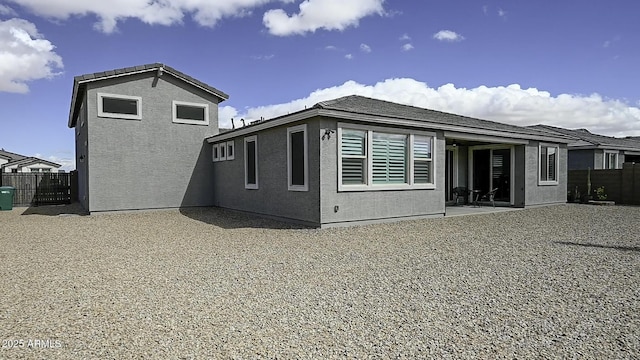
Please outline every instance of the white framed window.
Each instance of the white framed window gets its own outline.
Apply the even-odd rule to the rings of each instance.
[[[559,154],[559,148],[557,145],[545,144],[539,144],[539,185],[558,185]]]
[[[246,137],[244,139],[244,159],[245,181],[245,189],[258,189],[259,182],[258,181],[258,144],[257,135]]]
[[[288,190],[293,191],[308,191],[308,149],[307,124],[295,126],[287,129],[287,159],[288,181]]]
[[[212,154],[213,162],[216,162],[220,160],[219,149],[219,148],[218,144],[214,144],[212,147]]]
[[[235,157],[235,144],[234,140],[233,140],[226,142],[226,159],[229,160],[233,160]]]
[[[435,189],[435,160],[434,156],[435,134],[427,132],[364,126],[338,123],[338,187],[340,191],[396,190],[413,189]]]
[[[227,159],[226,152],[226,142],[225,142],[218,144],[219,160],[222,161],[226,160]]]
[[[97,93],[98,101],[98,117],[106,117],[135,120],[142,120],[142,111],[141,106],[142,98],[137,96],[122,95],[103,93]]]
[[[620,154],[616,151],[605,151],[604,150],[603,169],[617,169],[618,167],[618,154]]]
[[[209,105],[207,104],[178,101],[172,101],[173,113],[173,122],[183,124],[209,125]]]

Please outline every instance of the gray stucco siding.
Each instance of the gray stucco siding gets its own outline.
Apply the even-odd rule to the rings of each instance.
[[[260,214],[302,223],[313,226],[319,226],[320,217],[319,212],[320,195],[319,190],[319,154],[318,150],[320,134],[318,121],[313,118],[304,122],[298,122],[234,138],[235,155],[233,160],[224,160],[213,163],[214,173],[211,188],[215,190],[215,206]],[[301,124],[307,124],[308,154],[308,191],[292,191],[288,189],[287,164],[287,129]],[[244,142],[245,137],[257,135],[258,189],[246,189],[244,163],[245,159]]]
[[[543,205],[547,204],[562,203],[567,202],[567,146],[564,144],[557,144],[559,148],[558,179],[557,184],[549,185],[540,184],[539,179],[539,168],[540,164],[539,155],[539,142],[530,142],[525,148],[525,163],[526,167],[525,178],[525,206]]]
[[[356,191],[338,191],[338,139],[337,132],[338,122],[345,121],[328,118],[323,118],[320,129],[330,129],[336,131],[330,138],[322,141],[320,147],[321,161],[320,165],[321,173],[321,222],[323,226],[328,226],[356,222],[366,222],[378,220],[389,220],[418,217],[443,215],[445,211],[445,142],[442,132],[436,132],[435,156],[436,172],[436,189],[380,190]],[[389,127],[389,132],[393,132],[397,128]]]
[[[99,81],[87,84],[86,92],[88,119],[88,152],[91,158],[88,169],[89,211],[103,211],[213,205],[211,154],[204,140],[208,136],[218,134],[217,108],[218,98],[167,75],[156,78],[154,72]],[[98,116],[98,92],[111,94],[137,96],[141,97],[142,120],[133,120]],[[173,123],[173,100],[209,104],[209,126]]]

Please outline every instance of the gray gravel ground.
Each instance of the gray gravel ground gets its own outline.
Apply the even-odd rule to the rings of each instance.
[[[640,207],[562,205],[511,212],[324,230],[290,228],[284,224],[216,209],[207,209],[84,216],[47,216],[23,208],[0,212],[0,358],[100,358],[188,359],[195,358],[444,358],[567,358],[640,359]],[[8,346],[23,340],[23,347]]]

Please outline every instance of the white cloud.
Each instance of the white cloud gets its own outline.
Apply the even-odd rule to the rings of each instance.
[[[406,33],[399,37],[400,42],[401,41],[410,41],[411,39],[411,37],[407,34]]]
[[[507,12],[500,8],[499,8],[497,12],[499,14],[497,15],[503,18],[506,18]]]
[[[57,74],[56,70],[62,69],[63,65],[61,57],[54,52],[54,45],[39,34],[35,25],[25,20],[16,18],[0,22],[0,91],[20,93],[25,93],[29,90],[27,82],[40,79],[51,78]]]
[[[70,0],[8,0],[24,7],[36,15],[49,18],[63,20],[73,16],[84,16],[95,15],[99,21],[94,25],[95,29],[106,33],[110,33],[116,30],[118,23],[127,19],[134,18],[148,24],[169,25],[181,23],[186,15],[190,15],[195,22],[203,26],[213,26],[223,18],[244,16],[250,14],[252,9],[274,2],[283,2],[279,0],[226,0],[222,1],[198,0],[122,0],[96,1],[88,0],[84,1]]]
[[[456,33],[456,32],[448,30],[441,30],[433,35],[433,38],[437,40],[451,42],[456,42],[461,41],[465,39],[462,35]]]
[[[408,44],[405,44],[401,47],[402,51],[409,51],[414,49],[414,46],[410,43],[406,43]]]
[[[384,0],[352,0],[348,1],[340,0],[305,0],[299,6],[299,13],[295,14],[289,15],[282,9],[275,9],[267,11],[263,17],[263,22],[271,34],[279,36],[284,36],[302,34],[309,32],[314,32],[319,29],[342,31],[349,27],[357,27],[361,18],[377,14],[384,15],[383,4]]]
[[[335,51],[339,49],[336,46],[332,45],[327,45],[325,48],[325,50]]]
[[[463,115],[522,126],[532,125],[541,123],[568,128],[586,128],[595,133],[613,136],[640,135],[640,108],[618,100],[606,99],[597,94],[587,96],[564,94],[553,96],[548,92],[532,88],[524,89],[515,84],[504,87],[490,87],[482,86],[470,89],[456,87],[452,83],[435,88],[429,87],[426,83],[407,78],[396,78],[382,81],[372,85],[365,85],[352,81],[348,81],[341,85],[317,90],[305,97],[285,103],[248,108],[239,116],[237,110],[231,107],[222,107],[220,111],[221,126],[230,126],[229,117],[243,117],[247,119],[271,118],[304,109],[319,102],[354,94]]]
[[[273,54],[269,54],[265,55],[255,55],[251,56],[252,59],[257,60],[263,60],[267,61],[272,59],[276,56]]]
[[[369,45],[362,43],[360,46],[360,50],[365,53],[371,53],[372,51],[371,47]]]
[[[17,13],[11,8],[5,5],[0,4],[0,15],[9,16],[17,16]]]
[[[245,16],[251,14],[253,10],[271,3],[291,3],[295,0],[121,0],[99,1],[88,0],[84,1],[72,0],[8,0],[39,16],[60,20],[64,20],[74,16],[95,16],[99,19],[94,28],[105,33],[111,33],[117,30],[118,23],[130,19],[137,19],[145,23],[169,26],[183,22],[184,17],[189,16],[199,25],[213,27],[223,18]],[[282,9],[273,9],[266,12],[263,17],[263,22],[270,33],[281,36],[313,32],[318,29],[341,30],[358,25],[360,19],[376,14],[385,15],[383,4],[384,0],[351,0],[347,2],[340,0],[305,0],[299,4],[299,13],[289,15]],[[0,12],[12,10],[7,6],[0,5]]]
[[[355,57],[351,54],[346,54],[345,57],[346,59],[351,60]]]

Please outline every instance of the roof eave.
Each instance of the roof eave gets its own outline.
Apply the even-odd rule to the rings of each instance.
[[[221,134],[215,135],[206,139],[208,143],[212,143],[225,140],[274,127],[285,125],[292,122],[303,120],[316,116],[323,116],[360,122],[375,123],[383,125],[391,125],[447,131],[454,133],[474,134],[481,136],[490,136],[505,139],[506,142],[509,139],[532,140],[563,143],[568,144],[574,140],[568,137],[560,135],[555,136],[551,134],[547,135],[543,133],[539,135],[519,133],[500,130],[489,130],[470,127],[449,125],[436,123],[421,119],[408,119],[357,113],[331,109],[326,109],[314,107],[310,109],[270,120],[258,124],[245,127],[232,131]]]

